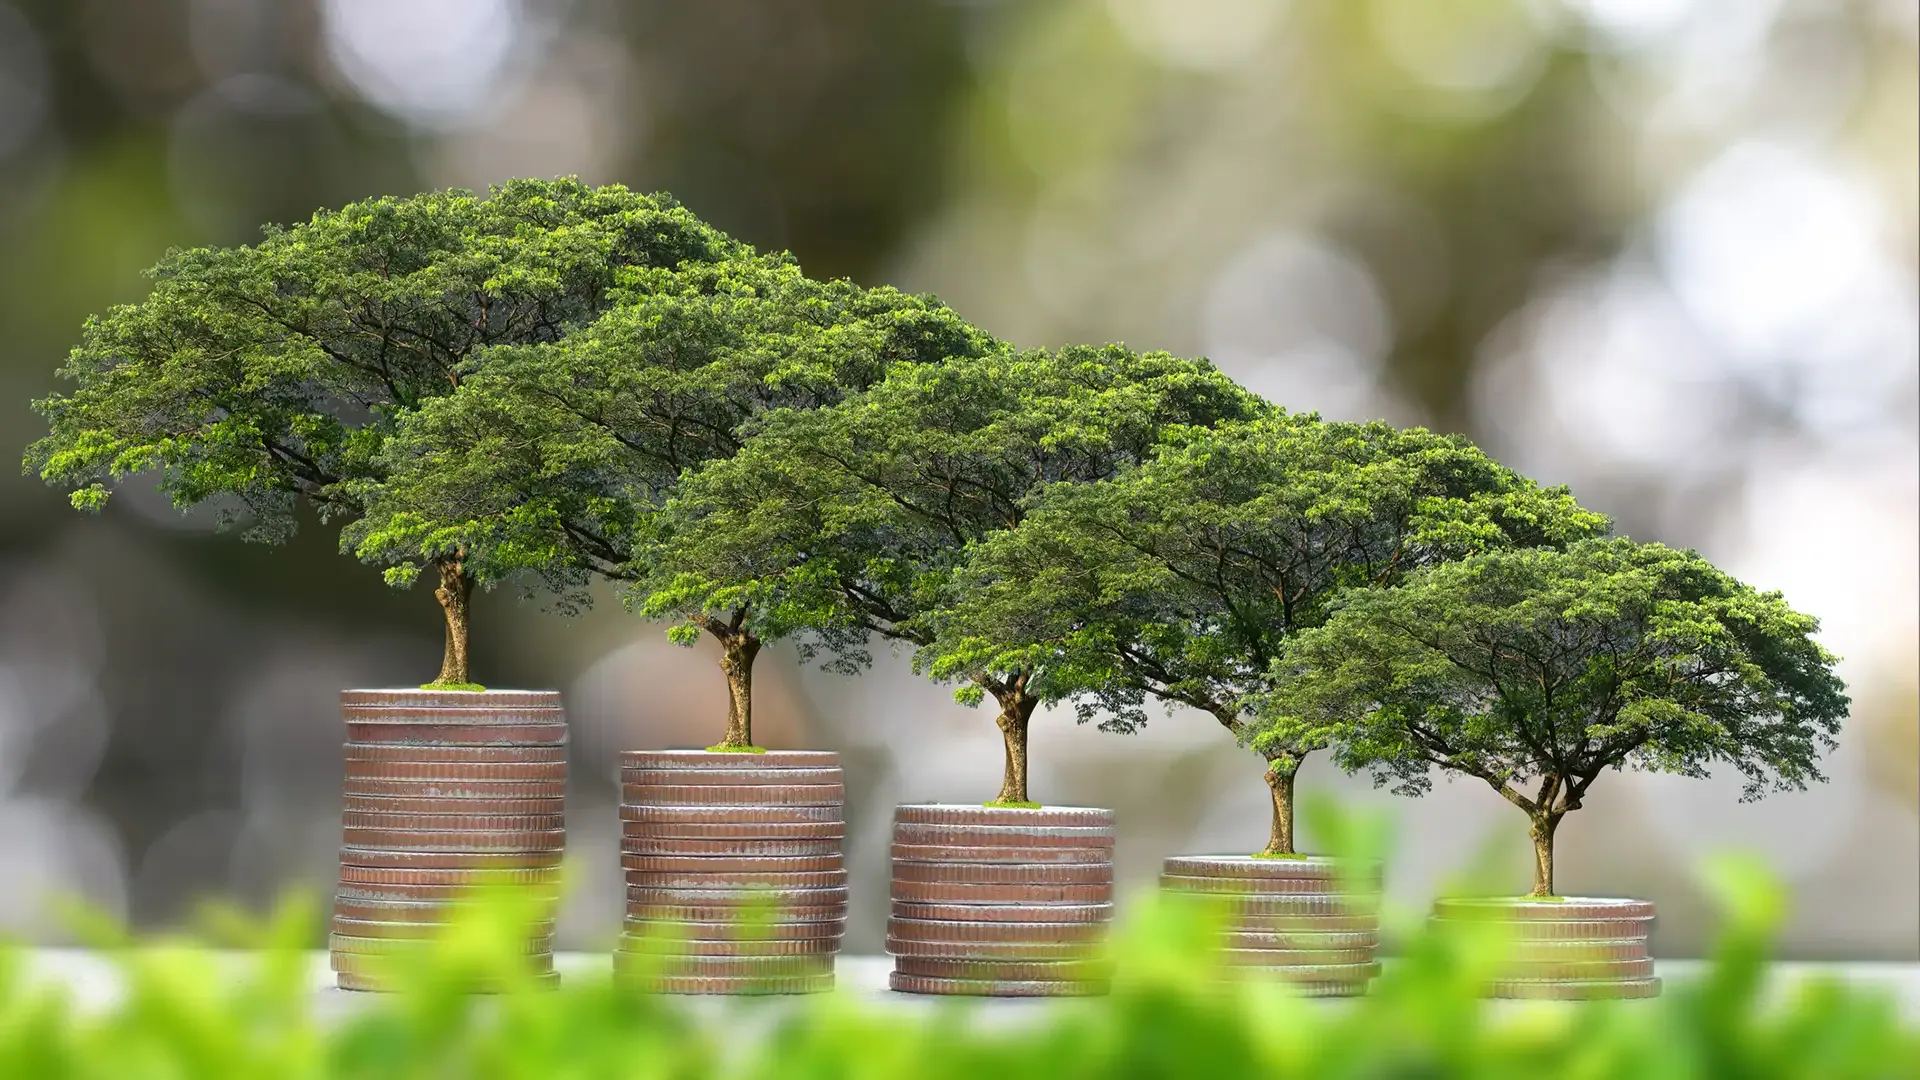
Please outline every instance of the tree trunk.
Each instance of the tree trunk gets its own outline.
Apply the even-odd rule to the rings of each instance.
[[[1029,802],[1027,741],[1030,718],[1039,701],[1025,692],[1025,681],[1023,677],[1011,686],[1000,689],[993,694],[1001,707],[996,722],[1003,735],[1004,753],[1003,785],[995,801],[1013,803]]]
[[[753,633],[742,632],[719,637],[723,652],[720,665],[728,683],[729,701],[726,734],[719,745],[727,747],[752,747],[751,678],[753,664],[762,643]]]
[[[1283,754],[1269,759],[1269,765],[1265,775],[1272,796],[1272,814],[1269,843],[1261,855],[1294,855],[1294,782],[1301,760],[1298,756]]]
[[[1563,815],[1561,812],[1541,811],[1532,815],[1532,825],[1530,832],[1533,841],[1536,861],[1533,888],[1530,895],[1537,897],[1550,897],[1554,895],[1553,842],[1555,831]]]
[[[468,651],[470,624],[470,598],[474,581],[464,572],[463,559],[455,558],[436,562],[441,584],[435,591],[435,596],[442,606],[446,624],[446,634],[442,668],[435,682],[441,685],[471,684]]]

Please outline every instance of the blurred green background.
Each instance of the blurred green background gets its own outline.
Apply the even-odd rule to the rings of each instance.
[[[1110,341],[1204,356],[1287,407],[1462,431],[1542,482],[1565,482],[1634,537],[1689,546],[1823,620],[1857,704],[1824,788],[1742,807],[1736,778],[1609,777],[1562,831],[1565,889],[1657,900],[1662,955],[1697,955],[1710,920],[1688,867],[1722,846],[1761,849],[1791,890],[1786,955],[1914,960],[1920,953],[1920,419],[1916,254],[1916,5],[1910,0],[805,0],[687,4],[547,0],[0,0],[0,444],[20,449],[41,430],[31,410],[88,314],[144,295],[141,273],[170,245],[246,243],[260,226],[372,195],[562,174],[674,193],[700,215],[759,247],[791,249],[810,273],[935,292],[974,322],[1022,345]],[[439,614],[423,587],[395,593],[313,527],[283,550],[244,545],[131,482],[100,519],[6,468],[0,492],[0,928],[56,939],[40,903],[49,891],[78,892],[145,925],[169,924],[210,890],[258,901],[295,882],[326,887],[338,838],[339,688],[424,682],[438,657]],[[564,688],[576,728],[571,840],[586,879],[563,921],[564,944],[589,945],[617,929],[613,750],[710,742],[725,702],[719,671],[609,603],[570,623],[500,591],[477,603],[475,676],[490,685]],[[895,801],[988,797],[998,766],[997,732],[891,658],[857,681],[800,669],[784,650],[758,669],[765,742],[840,748],[849,762],[856,949],[876,949],[885,895],[885,825]],[[1074,727],[1064,712],[1034,730],[1037,798],[1114,806],[1122,814],[1121,875],[1145,882],[1167,853],[1253,850],[1266,829],[1258,759],[1223,744],[1210,720],[1175,714],[1130,739]],[[1301,784],[1395,807],[1402,819],[1392,894],[1417,905],[1491,835],[1523,879],[1524,832],[1491,793],[1456,784],[1406,804],[1310,760]]]

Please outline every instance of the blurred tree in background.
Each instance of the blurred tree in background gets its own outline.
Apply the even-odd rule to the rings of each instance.
[[[516,177],[576,175],[669,192],[710,223],[761,250],[791,249],[808,275],[936,293],[964,319],[1022,347],[1120,341],[1197,356],[1290,409],[1463,432],[1527,476],[1570,486],[1634,538],[1700,547],[1716,563],[1818,617],[1856,692],[1835,778],[1864,780],[1750,811],[1733,811],[1737,778],[1632,790],[1670,810],[1564,861],[1657,893],[1704,846],[1790,828],[1799,839],[1770,853],[1807,914],[1786,930],[1785,948],[1886,956],[1920,951],[1913,921],[1920,851],[1920,444],[1916,444],[1916,37],[1912,0],[842,0],[839,2],[614,3],[613,0],[0,0],[0,439],[17,449],[44,430],[27,407],[57,387],[54,374],[88,315],[146,295],[141,275],[170,246],[243,243],[320,207]],[[394,680],[432,662],[440,627],[421,599],[391,592],[334,548],[329,530],[304,529],[286,549],[211,537],[212,516],[177,514],[153,488],[127,485],[101,520],[76,520],[55,491],[0,469],[0,869],[151,920],[167,920],[199,888],[264,896],[293,876],[325,879],[338,825],[334,692]],[[659,629],[607,610],[575,624],[481,600],[491,637],[474,660],[502,685],[574,685],[594,661]],[[886,724],[853,724],[911,678],[792,707],[814,737],[888,764],[891,790],[974,787],[950,753],[897,754]],[[691,741],[705,716],[575,709],[580,750]],[[1245,841],[1205,834],[1198,813],[1149,815],[1145,846],[1190,849]],[[1117,806],[1152,797],[1088,769],[1043,785]],[[1705,902],[1662,895],[1663,935],[1695,941]],[[39,928],[28,894],[0,899],[0,925]],[[1463,834],[1442,800],[1425,811],[1438,838]],[[1849,537],[1851,559],[1809,559],[1803,553]],[[1166,757],[1172,750],[1131,740],[1107,753]],[[724,709],[724,684],[700,686],[701,709]]]

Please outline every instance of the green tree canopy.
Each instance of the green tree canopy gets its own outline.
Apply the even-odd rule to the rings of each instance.
[[[323,520],[356,517],[382,481],[381,446],[402,414],[456,387],[475,357],[490,346],[556,340],[608,308],[611,289],[626,270],[720,260],[744,250],[663,195],[644,196],[617,186],[593,188],[572,180],[518,181],[497,188],[485,200],[459,190],[361,201],[289,227],[267,227],[258,245],[171,251],[151,273],[156,282],[148,298],[91,319],[60,374],[79,385],[35,403],[51,430],[26,450],[25,466],[51,484],[71,488],[76,507],[98,510],[108,499],[109,483],[136,473],[157,472],[161,489],[182,509],[210,502],[220,508],[222,525],[244,520],[248,538],[273,541],[291,534],[300,501],[311,503]],[[466,599],[472,584],[457,554],[439,561],[449,643],[440,681],[466,682]]]
[[[1110,346],[990,353],[934,365],[895,368],[881,383],[830,408],[769,413],[739,454],[687,475],[661,519],[662,535],[680,555],[678,595],[693,605],[708,597],[776,593],[826,627],[871,634],[918,649],[934,643],[940,611],[955,600],[953,575],[964,564],[969,546],[998,531],[1019,526],[1035,488],[1050,482],[1108,477],[1181,428],[1254,415],[1269,408],[1204,362]],[[1009,664],[984,663],[945,670],[941,677],[965,682],[956,697],[970,705],[993,695],[1007,751],[1000,801],[1027,802],[1026,736],[1031,713],[1054,696],[1045,668],[1023,660]],[[848,665],[865,662],[864,652],[838,652]]]
[[[1202,710],[1240,738],[1247,722],[1246,697],[1269,687],[1272,661],[1291,634],[1324,621],[1327,598],[1340,587],[1390,585],[1411,569],[1492,547],[1560,543],[1606,530],[1606,518],[1580,509],[1564,489],[1544,489],[1495,462],[1463,438],[1376,424],[1326,423],[1314,416],[1272,413],[1249,421],[1177,432],[1142,465],[1100,482],[1052,484],[1039,494],[1018,529],[997,532],[974,547],[930,653],[935,673],[972,668],[1044,667],[1056,693],[1071,695],[1083,717],[1104,712],[1112,729],[1131,730],[1144,721],[1147,697]],[[1316,737],[1263,742],[1273,805],[1268,854],[1293,853],[1293,780],[1304,756],[1323,745]]]
[[[809,279],[788,258],[743,256],[722,262],[642,271],[630,276],[619,304],[590,326],[558,342],[499,348],[455,392],[426,403],[403,422],[381,458],[387,473],[363,518],[347,529],[344,539],[366,560],[393,564],[388,576],[403,580],[413,566],[469,552],[484,553],[472,571],[487,582],[517,571],[534,571],[558,592],[566,609],[584,602],[592,575],[623,583],[627,602],[649,617],[675,617],[674,638],[688,644],[704,631],[718,639],[731,696],[725,746],[751,744],[751,667],[761,646],[806,624],[832,636],[825,619],[772,589],[688,593],[679,586],[679,553],[652,530],[652,516],[685,470],[740,450],[743,423],[767,409],[814,409],[877,381],[892,365],[925,363],[983,352],[992,341],[930,297]],[[825,640],[810,636],[802,652]]]
[[[1481,779],[1529,816],[1536,857],[1533,896],[1553,895],[1553,833],[1564,815],[1577,809],[1601,771],[1634,768],[1702,777],[1714,763],[1730,765],[1746,776],[1746,799],[1823,779],[1816,765],[1849,707],[1832,655],[1813,640],[1818,620],[1790,609],[1778,592],[1758,593],[1691,552],[1615,539],[1581,541],[1563,550],[1498,550],[1416,572],[1396,589],[1343,591],[1327,624],[1292,637],[1274,660],[1275,689],[1258,700],[1252,742],[1315,740],[1332,744],[1338,763],[1412,795],[1429,789],[1433,767]]]

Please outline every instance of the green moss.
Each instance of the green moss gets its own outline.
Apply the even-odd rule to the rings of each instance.
[[[1296,853],[1272,853],[1263,851],[1254,853],[1250,857],[1256,859],[1281,860],[1294,860],[1305,861],[1309,856]]]
[[[991,801],[982,804],[985,808],[1036,809],[1041,809],[1043,805],[1037,802]]]
[[[487,687],[476,683],[423,683],[419,688],[423,690],[438,691],[484,692]]]
[[[707,752],[723,753],[764,754],[768,752],[765,748],[754,746],[746,746],[722,744],[718,744],[704,748]]]

